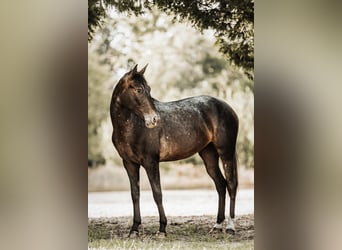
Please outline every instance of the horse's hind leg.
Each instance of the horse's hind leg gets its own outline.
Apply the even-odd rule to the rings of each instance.
[[[207,172],[214,182],[218,193],[219,198],[218,205],[218,209],[217,220],[213,230],[217,229],[222,230],[222,222],[224,221],[225,217],[225,205],[226,191],[226,187],[227,183],[220,170],[218,162],[219,156],[215,148],[212,144],[210,144],[205,148],[199,152],[199,154],[203,160],[204,161]]]
[[[234,233],[235,231],[234,225],[232,220],[235,216],[235,204],[237,189],[238,183],[237,168],[237,164],[236,153],[235,153],[232,160],[228,161],[226,166],[224,162],[224,169],[227,180],[227,186],[230,198],[230,217],[228,218],[228,222],[226,230],[231,232]]]
[[[224,171],[226,179],[227,179],[227,187],[230,198],[230,215],[228,219],[228,223],[226,229],[227,232],[234,233],[235,229],[234,224],[232,219],[235,217],[235,203],[238,183],[237,166],[237,160],[236,158],[235,145],[233,150],[230,152],[226,152],[228,151],[218,148],[217,148],[219,155],[222,161]]]

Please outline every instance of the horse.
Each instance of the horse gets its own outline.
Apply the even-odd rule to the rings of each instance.
[[[110,107],[110,114],[113,127],[112,141],[123,162],[123,165],[127,172],[130,183],[131,196],[133,204],[133,223],[128,237],[139,236],[139,227],[141,223],[140,204],[139,170],[141,165],[145,170],[151,186],[154,200],[158,208],[160,222],[158,234],[166,236],[167,219],[164,211],[160,178],[159,162],[181,160],[198,153],[203,161],[207,172],[214,182],[218,195],[218,210],[216,223],[210,232],[216,230],[223,231],[223,225],[225,218],[226,187],[230,198],[230,212],[225,232],[235,234],[234,218],[235,214],[235,202],[238,183],[236,145],[239,124],[238,117],[232,108],[225,102],[213,97],[203,95],[170,102],[161,102],[150,96],[151,89],[144,76],[147,65],[139,71],[136,64],[135,67],[123,75],[113,90]],[[219,158],[221,159],[225,177],[222,173],[219,166]]]

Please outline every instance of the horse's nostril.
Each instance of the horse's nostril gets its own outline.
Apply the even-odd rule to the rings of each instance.
[[[151,128],[155,127],[158,123],[159,119],[160,119],[158,115],[151,115],[151,116],[146,118],[145,121],[146,126],[150,128]]]

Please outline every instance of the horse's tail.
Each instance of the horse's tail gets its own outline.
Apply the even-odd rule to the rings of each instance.
[[[237,139],[239,131],[239,119],[237,115],[234,110],[232,110],[232,114],[235,120],[236,132],[235,130],[234,136],[235,134],[233,143],[234,147],[232,163],[233,174],[234,178],[236,181],[236,188],[238,185],[238,167],[237,169],[238,163],[237,146]]]
[[[235,152],[233,158],[233,171],[235,172],[236,182],[236,186],[238,186],[238,157],[236,149],[235,148]]]
[[[233,157],[231,160],[230,164],[225,166],[228,169],[225,169],[225,170],[227,174],[226,179],[227,177],[227,187],[230,198],[230,217],[233,218],[235,217],[235,203],[238,185],[238,167],[237,169],[238,163],[237,153],[235,149],[235,151]]]

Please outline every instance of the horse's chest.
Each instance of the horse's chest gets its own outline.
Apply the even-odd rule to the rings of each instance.
[[[117,132],[114,136],[114,144],[121,158],[138,163],[143,163],[144,159],[148,157],[152,148],[150,144],[146,133],[130,133],[124,130],[117,131]]]
[[[139,163],[139,162],[143,161],[142,160],[139,153],[130,145],[128,144],[124,144],[120,142],[117,147],[117,149],[121,158],[127,160]]]
[[[120,135],[115,136],[114,143],[115,146],[118,152],[121,157],[122,158],[126,160],[132,160],[137,161],[139,157],[138,156],[139,153],[137,148],[135,145],[134,140],[131,138],[120,134]]]

